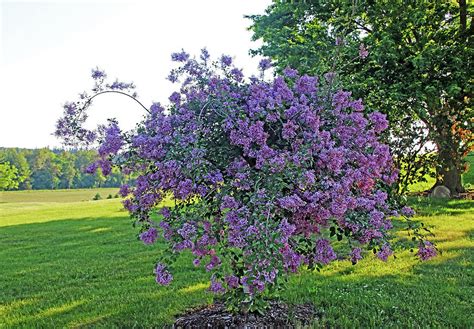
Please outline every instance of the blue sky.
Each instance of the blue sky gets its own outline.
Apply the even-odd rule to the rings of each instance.
[[[64,102],[75,99],[76,95],[91,86],[90,69],[98,66],[106,71],[110,77],[134,81],[141,100],[146,104],[156,101],[167,102],[167,98],[174,88],[165,78],[173,64],[170,60],[170,53],[183,48],[192,54],[198,54],[201,47],[206,47],[216,57],[224,53],[232,56],[246,74],[254,74],[259,59],[248,56],[248,49],[257,47],[258,43],[251,42],[251,32],[245,30],[251,23],[242,17],[246,14],[262,14],[271,1],[246,0],[242,1],[87,1],[25,2],[0,0],[0,22],[1,32],[0,55],[0,80],[1,86],[0,109],[0,147],[56,147],[61,145],[52,134],[55,122],[61,113]],[[109,95],[96,100],[91,110],[88,125],[93,126],[109,117],[116,117],[124,128],[132,128],[144,115],[134,102],[116,95]]]

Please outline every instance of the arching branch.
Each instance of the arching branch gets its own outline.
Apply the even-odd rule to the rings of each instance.
[[[134,97],[124,92],[116,90],[106,90],[98,93],[88,99],[84,106],[85,107],[89,105],[93,99],[99,95],[109,93],[115,93],[124,95],[129,97],[138,103],[147,113],[151,113],[149,109],[144,106],[141,102]]]

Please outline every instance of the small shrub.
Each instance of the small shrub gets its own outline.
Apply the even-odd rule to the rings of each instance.
[[[94,197],[93,196],[92,200],[97,201],[97,200],[101,200],[102,198],[100,194],[101,193],[96,193]]]

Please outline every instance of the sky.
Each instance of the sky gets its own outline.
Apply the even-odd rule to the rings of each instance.
[[[77,98],[78,93],[90,89],[93,83],[90,77],[91,69],[97,66],[105,71],[111,79],[118,78],[122,81],[133,81],[137,86],[140,101],[149,106],[155,101],[167,104],[169,94],[178,87],[165,80],[173,65],[170,58],[171,53],[184,49],[191,54],[198,56],[201,48],[206,47],[215,58],[223,54],[231,55],[238,66],[244,68],[244,73],[250,75],[257,72],[258,58],[251,58],[248,50],[258,48],[259,43],[251,41],[252,33],[247,29],[251,22],[243,16],[247,14],[262,14],[271,1],[267,0],[213,1],[207,0],[139,1],[33,1],[0,1],[0,147],[22,147],[26,148],[61,147],[60,142],[52,134],[56,120],[61,116],[63,103]],[[122,129],[132,129],[145,113],[133,101],[124,96],[109,94],[97,98],[89,110],[90,115],[86,127],[93,127],[111,117],[117,118]]]

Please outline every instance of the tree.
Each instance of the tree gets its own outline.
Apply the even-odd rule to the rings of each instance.
[[[321,74],[337,70],[340,82],[357,97],[363,97],[368,108],[379,110],[388,115],[391,126],[386,139],[396,153],[396,159],[402,171],[402,184],[422,178],[433,160],[436,165],[436,185],[445,185],[455,194],[464,190],[461,181],[461,174],[465,170],[464,157],[473,147],[473,114],[472,107],[474,60],[473,36],[474,32],[474,8],[464,0],[454,1],[383,1],[363,0],[357,1],[330,0],[309,2],[276,2],[269,7],[264,15],[249,16],[253,21],[253,38],[263,40],[263,45],[255,52],[274,58],[279,71],[288,66],[296,68],[304,73]],[[430,143],[436,147],[436,154],[429,152]]]
[[[60,187],[69,189],[74,187],[74,177],[76,176],[77,170],[75,167],[75,156],[73,153],[62,151],[57,157],[59,162],[60,168]]]
[[[4,162],[0,163],[0,190],[5,190],[14,189],[18,188],[19,182],[18,173],[18,169],[14,166],[12,165],[8,162]]]
[[[388,232],[392,226],[390,216],[412,216],[411,208],[402,208],[386,191],[396,178],[388,147],[379,141],[379,135],[388,125],[385,116],[377,111],[364,115],[362,102],[351,98],[348,92],[335,88],[330,82],[289,69],[282,74],[265,81],[264,74],[271,64],[267,58],[260,63],[261,75],[245,80],[241,70],[233,66],[231,57],[223,55],[219,61],[210,61],[208,52],[204,49],[199,59],[191,58],[185,51],[171,55],[181,65],[170,73],[169,80],[182,82],[181,88],[170,96],[171,105],[167,109],[156,103],[152,105],[143,121],[133,131],[124,133],[113,120],[96,131],[87,131],[83,125],[91,99],[105,90],[114,90],[105,80],[105,72],[94,69],[92,76],[96,81],[91,97],[66,104],[62,118],[58,120],[56,134],[67,143],[95,141],[86,136],[99,136],[99,159],[88,168],[110,174],[112,166],[119,166],[124,173],[136,173],[136,187],[122,186],[121,191],[125,206],[141,229],[140,239],[146,244],[152,245],[160,235],[167,244],[155,268],[156,282],[168,286],[173,278],[170,266],[180,252],[188,250],[194,254],[194,266],[204,266],[211,276],[210,290],[217,294],[225,294],[226,305],[233,311],[252,312],[261,311],[265,308],[268,296],[273,297],[283,286],[288,276],[303,266],[318,268],[338,258],[332,244],[341,240],[341,254],[355,264],[362,258],[362,248],[366,247],[384,261],[391,255]],[[417,234],[420,258],[427,259],[436,255],[435,247]],[[174,207],[161,209],[160,222],[154,220],[159,203],[170,196],[174,199]]]
[[[1,158],[8,162],[13,166],[15,166],[18,170],[18,174],[17,174],[19,186],[17,186],[21,189],[31,189],[31,172],[30,167],[25,155],[26,154],[25,150],[22,150],[14,148],[5,148],[0,150],[0,158]]]
[[[41,149],[33,151],[30,157],[32,165],[32,184],[34,189],[53,189],[58,188],[60,182],[61,168],[59,160],[55,153],[50,150],[46,148]]]

